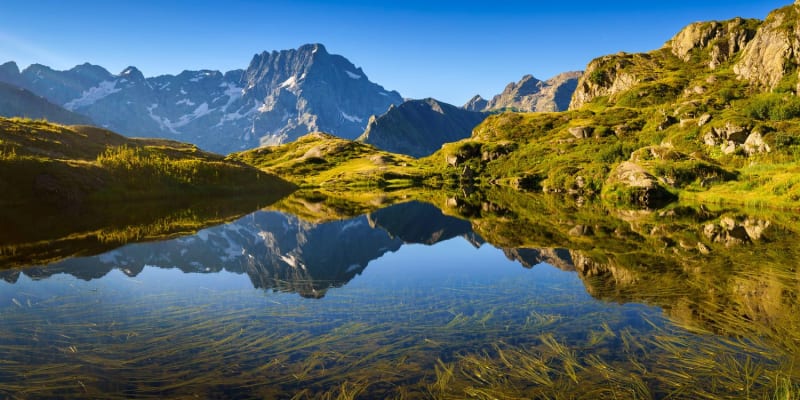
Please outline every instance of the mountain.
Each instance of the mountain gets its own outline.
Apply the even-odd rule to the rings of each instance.
[[[357,140],[374,146],[384,150],[419,157],[430,155],[439,149],[444,143],[453,142],[469,137],[473,128],[486,118],[487,114],[465,110],[449,104],[441,102],[431,98],[420,100],[409,100],[396,107],[392,107],[384,114],[370,119],[365,131]]]
[[[170,138],[195,144],[206,150],[223,154],[270,144],[289,142],[309,132],[323,131],[352,140],[362,133],[370,116],[382,114],[391,106],[402,102],[401,96],[370,81],[364,72],[342,56],[329,54],[322,44],[308,44],[297,49],[259,53],[254,56],[246,69],[226,72],[204,70],[147,78],[136,67],[128,67],[115,76],[99,66],[83,64],[66,71],[56,71],[41,65],[32,65],[20,72],[14,63],[0,65],[0,81],[18,85],[72,111],[86,115],[103,127],[131,136]]]
[[[50,102],[44,98],[36,95],[28,90],[6,83],[0,82],[0,116],[7,117],[21,117],[35,119],[44,119],[54,122],[69,125],[77,125],[79,124],[88,125],[93,123],[88,117],[71,112],[57,105]]]
[[[480,95],[476,95],[466,103],[462,108],[468,111],[479,112],[486,110],[489,102]]]
[[[533,113],[497,112],[481,122],[467,139],[445,144],[432,156],[392,166],[411,182],[468,186],[468,193],[475,187],[507,186],[517,190],[561,193],[588,198],[594,195],[625,208],[659,208],[680,198],[713,203],[727,202],[757,206],[800,209],[800,183],[795,179],[800,168],[800,81],[800,44],[795,27],[800,26],[800,2],[772,11],[764,21],[740,18],[691,24],[679,32],[661,48],[645,53],[617,53],[594,58],[579,79],[568,110],[560,112]],[[345,176],[350,187],[369,186],[369,176],[389,176],[392,172],[387,165],[360,165],[358,175],[339,169],[336,176],[324,166],[302,177],[307,181]],[[542,86],[531,77],[509,87],[508,94]],[[269,159],[258,166],[270,169]],[[340,158],[336,165],[345,165],[349,160]]]
[[[578,81],[582,74],[579,70],[560,74],[546,81],[541,81],[530,75],[526,75],[518,82],[508,84],[503,92],[495,96],[488,101],[477,95],[464,105],[464,109],[472,111],[486,111],[509,110],[524,112],[546,112],[565,111],[569,106],[570,100],[577,86]]]

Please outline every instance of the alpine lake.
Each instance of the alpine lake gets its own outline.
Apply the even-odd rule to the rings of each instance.
[[[661,398],[712,399],[783,399],[800,397],[800,214],[675,203],[660,210],[616,210],[582,199],[524,194],[499,189],[488,192],[381,194],[356,202],[307,190],[267,205],[256,199],[205,200],[201,202],[112,206],[102,210],[2,210],[0,222],[0,399],[104,398],[423,399],[638,399]]]

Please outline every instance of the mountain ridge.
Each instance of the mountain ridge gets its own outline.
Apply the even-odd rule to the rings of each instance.
[[[370,116],[383,113],[393,104],[401,104],[402,98],[397,92],[387,90],[369,80],[363,70],[341,56],[329,53],[322,44],[307,44],[295,49],[256,53],[247,68],[224,72],[209,70],[183,71],[177,75],[163,75],[147,78],[133,65],[114,75],[101,67],[86,63],[65,71],[57,71],[36,63],[20,71],[13,61],[0,66],[0,81],[16,84],[72,111],[88,116],[101,126],[131,136],[165,137],[195,144],[204,149],[224,154],[234,151],[290,141],[309,132],[326,131],[352,140],[362,133]]]
[[[463,108],[472,111],[499,111],[508,110],[522,112],[552,112],[563,111],[567,109],[573,93],[577,87],[578,81],[582,75],[582,71],[571,71],[561,73],[545,81],[540,80],[529,74],[523,76],[519,81],[509,83],[501,93],[487,100],[477,95],[464,104]]]

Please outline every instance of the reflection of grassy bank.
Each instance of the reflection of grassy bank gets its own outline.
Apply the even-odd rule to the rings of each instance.
[[[0,268],[9,268],[48,264],[65,258],[99,254],[127,243],[165,239],[194,233],[203,228],[227,222],[277,201],[280,193],[269,195],[219,198],[177,199],[167,202],[162,201],[115,203],[62,211],[43,210],[34,206],[22,207],[5,207],[0,214]]]

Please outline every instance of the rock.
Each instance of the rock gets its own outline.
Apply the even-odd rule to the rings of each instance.
[[[495,96],[485,104],[485,108],[475,111],[492,111],[509,109],[524,112],[548,112],[565,111],[569,106],[570,101],[577,87],[579,79],[583,74],[579,70],[560,74],[546,81],[541,81],[530,75],[526,75],[518,82],[508,84],[502,93]]]
[[[604,56],[591,61],[583,75],[580,79],[569,106],[570,110],[578,109],[598,97],[605,96],[610,96],[627,90],[640,83],[641,79],[632,73],[625,70],[626,67],[632,64],[631,60],[632,56],[624,53],[619,54]]]
[[[753,132],[748,136],[743,145],[743,149],[746,154],[751,155],[762,153],[767,153],[771,152],[771,148],[764,140],[762,136],[759,132]]]
[[[697,244],[697,248],[700,253],[704,255],[707,255],[711,253],[710,249],[705,245],[702,243],[698,242]]]
[[[456,167],[464,160],[457,155],[447,155],[446,157],[446,161],[449,166]]]
[[[746,46],[755,35],[752,22],[741,18],[737,18],[724,22],[699,22],[688,25],[669,41],[665,45],[679,58],[686,62],[690,61],[693,55],[700,54],[710,49],[707,62],[708,67],[713,70],[730,59],[734,55]]]
[[[489,102],[483,98],[479,95],[475,95],[474,97],[470,99],[467,103],[462,106],[462,108],[468,111],[481,112],[485,110]]]
[[[728,121],[724,127],[712,127],[709,132],[704,135],[704,143],[711,146],[720,145],[729,146],[731,141],[734,146],[736,145],[743,144],[746,140],[750,133],[750,128],[734,124]]]
[[[796,5],[782,8],[770,13],[753,38],[746,46],[739,61],[735,64],[733,70],[739,77],[764,88],[773,89],[790,70],[786,65],[797,65],[800,61],[800,27],[797,20]]]
[[[728,141],[721,144],[720,148],[723,154],[729,155],[735,153],[737,147],[735,142],[731,141]]]
[[[756,241],[761,240],[764,234],[764,231],[771,225],[770,221],[747,218],[744,222],[743,226],[746,231],[748,236],[751,240]]]
[[[572,127],[568,129],[569,133],[573,135],[576,139],[583,139],[592,137],[594,131],[594,127],[585,126],[580,127]]]
[[[713,224],[706,224],[703,230],[703,232],[704,236],[710,240],[714,241],[719,232],[719,228],[717,225]]]
[[[707,124],[712,118],[711,114],[705,113],[707,114],[703,114],[697,121],[698,127],[701,127]]]
[[[626,161],[617,166],[610,174],[604,185],[604,188],[611,188],[620,185],[624,188],[623,192],[629,197],[625,199],[620,199],[632,205],[647,208],[657,208],[674,200],[676,198],[671,193],[658,183],[658,179],[650,174],[639,165],[630,161]]]
[[[593,234],[593,230],[590,226],[582,225],[575,225],[568,233],[569,235],[578,237],[581,236],[588,236]]]

